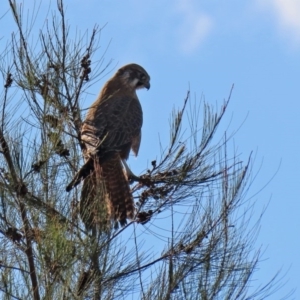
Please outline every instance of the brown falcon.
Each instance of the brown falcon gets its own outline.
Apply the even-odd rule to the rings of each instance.
[[[126,219],[132,219],[134,215],[134,205],[130,187],[123,168],[127,171],[127,176],[130,171],[125,162],[128,158],[131,148],[135,155],[138,154],[141,138],[141,130],[143,119],[142,109],[135,90],[142,88],[150,89],[150,77],[146,71],[140,66],[136,64],[128,64],[119,69],[116,73],[104,86],[97,99],[90,108],[81,129],[81,137],[85,150],[84,154],[86,163],[79,171],[73,180],[67,187],[68,192],[82,180],[84,180],[81,197],[80,210],[81,217],[87,228],[91,229],[93,225],[102,221],[101,218],[106,217],[98,213],[100,207],[105,206],[106,212],[113,220],[118,221],[122,226],[126,224]]]

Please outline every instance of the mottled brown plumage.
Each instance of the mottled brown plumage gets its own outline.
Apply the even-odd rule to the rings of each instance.
[[[140,66],[136,64],[129,64],[119,69],[115,75],[105,84],[100,94],[89,110],[81,130],[81,138],[85,145],[85,164],[77,174],[67,188],[68,191],[84,179],[82,191],[80,213],[85,225],[89,229],[95,224],[100,223],[105,221],[104,214],[115,220],[120,222],[122,226],[126,224],[126,219],[132,219],[134,215],[134,205],[132,196],[126,175],[123,171],[122,160],[127,161],[131,148],[136,156],[138,154],[141,138],[141,130],[143,119],[142,109],[135,90],[144,87],[150,89],[150,78],[146,71]]]

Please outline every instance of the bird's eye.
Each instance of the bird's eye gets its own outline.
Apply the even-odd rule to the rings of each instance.
[[[140,75],[140,80],[145,80],[146,78],[147,77],[143,74]]]

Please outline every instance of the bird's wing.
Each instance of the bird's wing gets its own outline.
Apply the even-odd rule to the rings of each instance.
[[[100,148],[106,151],[120,151],[124,146],[129,145],[129,150],[133,142],[133,149],[136,153],[139,149],[141,129],[143,120],[142,109],[138,99],[135,97],[131,97],[126,95],[114,95],[103,100],[99,103],[94,104],[95,108],[89,112],[82,128],[82,140],[87,144],[95,144],[96,140],[101,144]]]

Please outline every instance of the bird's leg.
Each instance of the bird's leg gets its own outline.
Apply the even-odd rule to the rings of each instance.
[[[124,168],[126,172],[127,177],[129,181],[140,181],[140,177],[136,176],[131,170],[127,164],[126,160],[124,158],[122,161]]]

